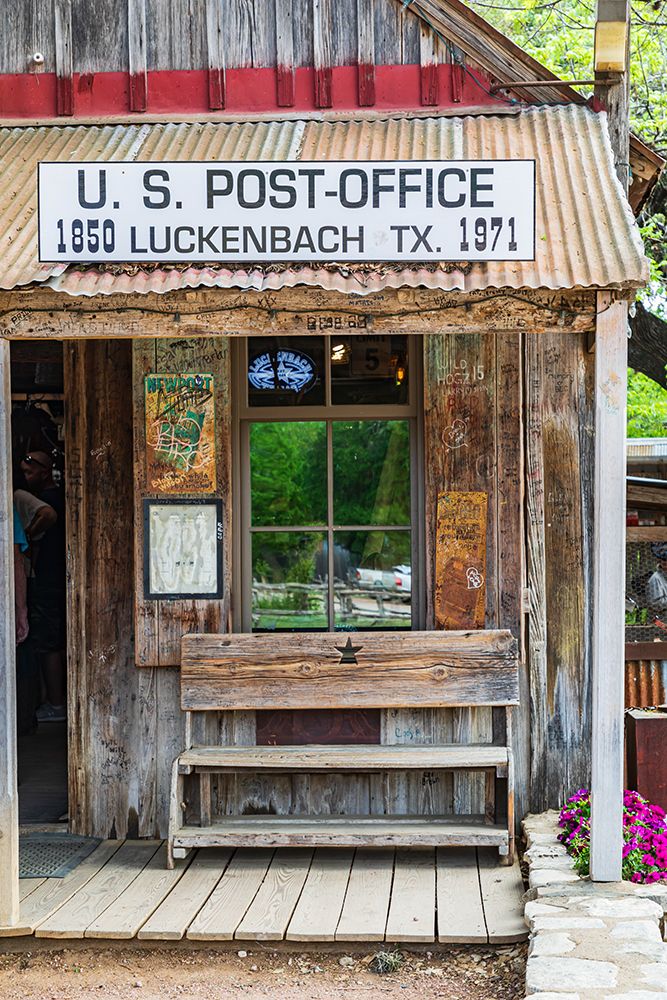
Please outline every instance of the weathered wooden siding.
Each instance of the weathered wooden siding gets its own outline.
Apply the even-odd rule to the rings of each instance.
[[[526,393],[526,496],[529,605],[528,632],[531,716],[530,804],[533,812],[558,805],[566,794],[590,781],[591,664],[592,498],[594,451],[594,416],[592,406],[592,364],[585,337],[551,334],[542,338],[526,337],[525,379]]]
[[[127,71],[130,33],[128,9],[138,2],[145,12],[147,64],[148,70],[193,70],[206,68],[206,22],[208,6],[217,5],[222,24],[225,65],[229,68],[277,66],[276,26],[279,14],[284,17],[285,0],[101,0],[92,3],[58,0],[71,10],[74,72],[85,74]],[[0,42],[0,73],[54,72],[56,67],[54,30],[57,0],[21,0],[3,10],[4,28]],[[375,34],[374,59],[376,65],[420,64],[420,18],[404,8],[401,0],[374,0],[370,6]],[[336,0],[332,14],[326,23],[332,66],[356,65],[358,58],[358,0]],[[315,9],[322,0],[288,0],[292,13],[294,66],[313,66]],[[36,51],[44,54],[45,62],[37,67],[31,58]],[[438,55],[438,61],[447,61],[445,55]]]
[[[65,348],[66,454],[69,613],[68,628],[69,736],[69,804],[72,831],[105,837],[156,836],[167,828],[170,766],[174,756],[182,749],[183,721],[178,702],[179,678],[178,669],[136,668],[133,629],[134,565],[132,546],[133,491],[132,428],[128,405],[132,375],[132,345],[119,341],[69,343]]]
[[[134,342],[133,359],[134,466],[135,470],[134,510],[135,582],[137,597],[135,654],[138,666],[177,666],[180,662],[180,638],[184,631],[223,632],[228,630],[231,611],[231,498],[228,492],[231,473],[230,345],[228,339],[207,340],[193,338],[168,340],[139,340]],[[151,372],[169,374],[191,372],[212,373],[214,380],[216,471],[216,492],[209,497],[219,497],[223,502],[223,534],[224,592],[221,600],[169,600],[159,601],[143,599],[143,553],[144,549],[143,500],[158,496],[147,486],[144,377]],[[178,496],[188,497],[185,492]]]
[[[425,419],[426,581],[429,626],[433,623],[432,599],[435,592],[435,510],[438,494],[444,490],[485,492],[488,496],[486,589],[486,628],[507,627],[521,642],[522,528],[521,333],[489,334],[436,334],[425,337]],[[489,709],[440,711],[441,727],[454,742],[491,741],[494,729],[493,713]],[[477,776],[455,775],[452,788],[453,811],[484,812],[484,780]],[[527,758],[525,717],[522,704],[514,733],[520,809],[523,803]],[[522,666],[522,702],[526,702],[525,666]]]
[[[521,705],[514,713],[513,738],[517,763],[518,814],[559,804],[564,793],[588,781],[590,617],[586,594],[590,575],[592,451],[591,364],[584,333],[560,332],[433,333],[424,339],[425,402],[427,593],[433,593],[435,501],[441,489],[479,489],[489,493],[487,625],[510,628],[521,642]],[[136,666],[132,624],[135,580],[130,536],[133,517],[131,384],[132,352],[129,341],[98,340],[65,345],[66,361],[70,572],[71,812],[73,829],[101,836],[165,834],[170,762],[182,745],[183,722],[178,704],[178,668]],[[218,779],[216,797],[220,811],[435,812],[483,807],[484,791],[478,780],[422,774],[387,778],[368,776]],[[395,710],[382,712],[382,742],[405,743],[489,738],[498,729],[489,710]],[[208,714],[201,737],[208,742],[255,743],[253,712]],[[481,374],[470,389],[456,389],[449,377],[464,360]],[[463,448],[452,448],[447,433],[453,419],[464,419],[468,429]],[[150,366],[159,360],[155,341],[135,345],[135,377],[140,357]],[[229,340],[209,337],[195,349],[228,357]],[[529,586],[531,615],[520,612],[524,581]],[[172,614],[170,649],[175,650],[180,620]]]

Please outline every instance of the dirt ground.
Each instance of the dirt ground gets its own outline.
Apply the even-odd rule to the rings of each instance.
[[[399,953],[397,970],[380,974],[373,971],[375,951],[328,954],[272,951],[269,945],[251,945],[239,951],[187,950],[91,949],[87,948],[0,954],[0,1000],[91,1000],[125,998],[132,1000],[225,1000],[242,997],[249,1000],[369,1000],[523,1000],[526,948],[521,945],[492,949],[454,947],[433,952]]]

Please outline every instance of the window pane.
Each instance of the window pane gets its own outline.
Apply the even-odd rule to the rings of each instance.
[[[250,424],[251,523],[256,526],[320,525],[326,523],[327,511],[327,491],[326,426],[324,422],[274,422]]]
[[[289,337],[283,338],[265,337],[261,338],[249,338],[247,378],[248,392],[248,405],[255,407],[307,405],[323,405],[325,401],[325,360],[324,339],[320,337],[306,338]]]
[[[336,629],[377,629],[410,628],[412,619],[412,595],[410,531],[335,532],[335,547],[345,553],[350,566],[348,584],[334,579],[334,624]]]
[[[273,532],[252,532],[252,630],[274,630],[327,629],[327,573],[324,549],[325,533]]]
[[[332,400],[333,404],[406,404],[408,400],[408,343],[406,335],[383,336],[339,336],[333,334],[330,341],[331,351]]]
[[[337,421],[333,423],[334,523],[338,525],[410,525],[410,449],[408,421],[369,420],[365,421]]]

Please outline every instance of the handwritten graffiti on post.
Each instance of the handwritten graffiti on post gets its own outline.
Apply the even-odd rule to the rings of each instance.
[[[436,627],[445,630],[484,628],[486,588],[485,584],[487,519],[488,495],[483,492],[445,492],[438,495],[436,537],[436,566],[435,605]]]
[[[216,487],[215,425],[214,416],[214,379],[211,373],[159,374],[151,373],[145,376],[145,401],[147,464],[147,488],[151,491],[165,494],[180,493],[206,494],[214,492]]]

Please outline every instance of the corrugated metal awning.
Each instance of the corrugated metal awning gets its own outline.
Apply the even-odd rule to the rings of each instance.
[[[488,288],[565,289],[575,287],[634,288],[648,281],[648,269],[638,228],[615,174],[605,115],[573,105],[530,109],[514,115],[392,119],[357,121],[310,121],[0,128],[0,159],[3,181],[0,197],[0,287],[7,289],[38,282],[73,295],[162,292],[185,287],[212,286],[264,290],[304,284],[360,294],[404,286],[473,291]],[[169,265],[150,267],[115,265],[88,267],[40,264],[37,259],[36,173],[38,161],[89,161],[400,160],[412,159],[536,159],[536,261],[406,266],[397,264]]]

